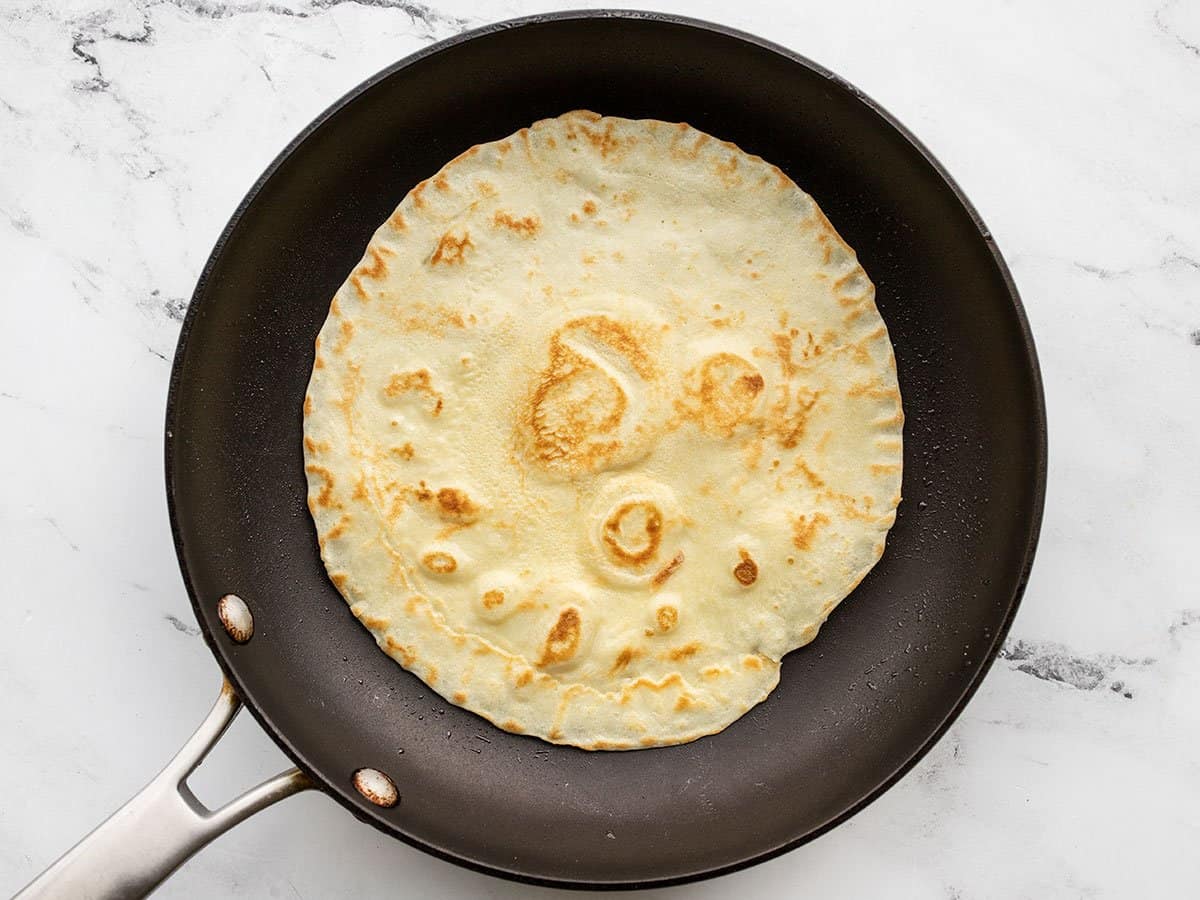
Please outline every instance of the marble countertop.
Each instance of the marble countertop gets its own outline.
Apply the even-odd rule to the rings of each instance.
[[[853,820],[807,846],[752,870],[659,895],[935,898],[1195,896],[1200,876],[1200,589],[1195,570],[1200,525],[1200,4],[1167,0],[886,4],[798,4],[777,0],[661,0],[659,7],[758,32],[839,72],[892,111],[935,152],[979,208],[1011,264],[1039,345],[1051,425],[1049,494],[1038,562],[1004,654],[952,730],[904,780]],[[0,423],[0,470],[10,473],[0,513],[0,722],[0,893],[15,890],[140,787],[182,743],[216,696],[218,672],[196,629],[174,558],[162,484],[162,425],[171,355],[193,283],[229,214],[271,157],[311,118],[366,76],[425,44],[480,24],[554,7],[534,0],[408,2],[404,0],[50,0],[0,5]],[[292,799],[250,820],[194,858],[161,890],[161,897],[519,897],[552,895],[450,866],[382,836],[315,792]],[[194,780],[201,796],[217,800],[284,766],[284,756],[245,716]]]

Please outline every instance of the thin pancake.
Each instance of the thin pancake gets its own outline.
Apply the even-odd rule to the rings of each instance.
[[[813,201],[777,168],[688,126],[574,112],[467,151],[411,191],[373,237],[359,266],[337,293],[321,333],[305,407],[305,452],[310,504],[330,577],[383,649],[446,698],[509,730],[592,749],[624,749],[684,742],[720,730],[766,697],[778,681],[782,655],[812,640],[822,622],[879,559],[900,498],[903,417],[892,349],[869,278]]]

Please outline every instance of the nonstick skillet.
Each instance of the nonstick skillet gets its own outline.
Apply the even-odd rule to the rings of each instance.
[[[319,117],[273,162],[236,211],[201,274],[180,338],[171,378],[165,437],[167,488],[177,553],[197,620],[226,678],[216,707],[182,752],[151,785],[31,885],[24,896],[137,896],[148,892],[204,843],[253,812],[300,789],[318,787],[370,825],[446,859],[495,875],[570,887],[638,887],[704,878],[753,864],[805,842],[849,817],[897,781],[940,737],[978,685],[1002,643],[1029,573],[1040,523],[1046,472],[1046,422],[1034,345],[1014,284],[984,224],[946,173],[904,128],[852,86],[790,51],[723,27],[659,14],[591,11],[525,18],[441,42],[372,77]],[[507,733],[444,701],[382,653],[326,578],[308,511],[301,445],[301,406],[328,300],[359,258],[372,232],[410,188],[466,148],[574,108],[689,123],[776,163],[817,200],[871,274],[895,348],[906,415],[903,500],[882,561],[825,625],[818,640],[786,657],[779,688],[725,731],[686,745],[625,753],[590,753]],[[205,810],[186,788],[185,779],[243,703],[297,766],[214,813]]]

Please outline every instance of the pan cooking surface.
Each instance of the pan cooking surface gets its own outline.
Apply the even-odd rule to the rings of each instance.
[[[268,170],[230,222],[197,287],[177,352],[167,416],[167,489],[180,561],[206,639],[256,717],[290,755],[355,814],[395,836],[459,862],[497,874],[559,884],[633,886],[703,877],[755,862],[817,835],[875,798],[939,737],[983,675],[1007,629],[1033,558],[1044,492],[1045,418],[1034,349],[1013,285],[985,230],[954,186],[913,139],[852,88],[784,50],[713,26],[645,14],[587,13],[537,17],[438,44],[372,79],[323,115]],[[328,300],[359,258],[371,233],[411,187],[467,147],[574,108],[689,123],[777,164],[818,201],[878,285],[877,303],[893,338],[906,413],[904,497],[882,561],[832,616],[815,642],[786,657],[778,690],[722,733],[686,745],[631,753],[591,753],[506,733],[442,699],[380,652],[325,576],[307,509],[301,445],[301,406]],[[255,636],[244,646],[228,640],[216,619],[216,601],[230,591],[246,599],[255,617]],[[393,777],[403,799],[391,810],[372,806],[352,787],[352,773],[367,765]]]

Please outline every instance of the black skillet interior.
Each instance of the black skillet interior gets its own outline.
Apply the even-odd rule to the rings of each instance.
[[[749,864],[816,835],[877,796],[937,738],[980,680],[1008,626],[1032,560],[1044,493],[1045,421],[1034,349],[1015,291],[986,231],[936,164],[902,130],[850,87],[786,51],[720,28],[645,14],[588,13],[536,18],[446,42],[375,77],[329,111],[278,159],[234,216],[197,287],[176,356],[167,421],[168,490],[179,556],[198,618],[218,659],[258,719],[289,754],[357,815],[393,835],[459,862],[503,875],[560,884],[626,886],[696,878]],[[381,653],[325,577],[307,510],[301,446],[301,404],[329,298],[358,259],[371,233],[410,188],[465,148],[574,108],[688,122],[778,164],[815,197],[871,273],[894,344],[907,417],[903,503],[883,560],[830,620],[815,643],[787,657],[781,683],[769,699],[721,733],[684,746],[627,753],[587,753],[505,733],[443,700]],[[246,598],[257,622],[253,641],[236,647],[222,633],[213,607],[226,591]],[[379,767],[395,779],[404,800],[391,811],[371,807],[350,786],[359,766]]]

